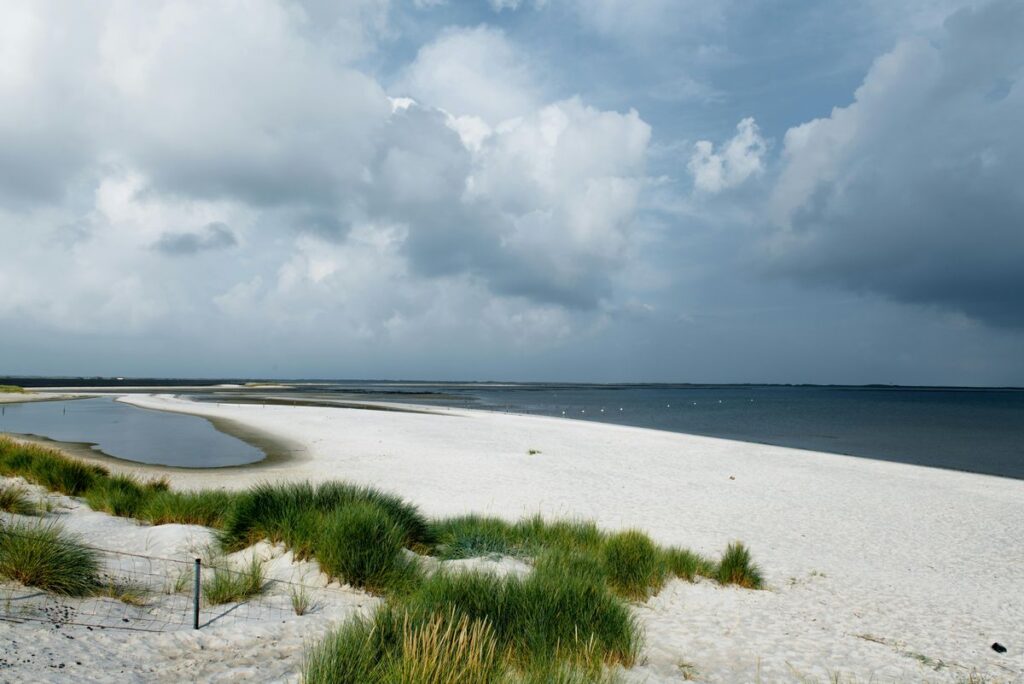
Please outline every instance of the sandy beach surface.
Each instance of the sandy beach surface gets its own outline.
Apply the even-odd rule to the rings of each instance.
[[[73,399],[78,398],[83,395],[70,393],[54,392],[43,392],[25,391],[27,392],[0,393],[0,404],[26,403],[40,401],[52,401]]]
[[[293,457],[271,465],[203,471],[120,465],[117,470],[167,474],[176,488],[213,487],[240,488],[261,480],[342,479],[399,493],[433,516],[474,512],[514,519],[538,512],[550,517],[588,517],[607,529],[641,528],[658,541],[716,555],[733,539],[747,543],[766,574],[769,590],[751,591],[674,580],[656,598],[634,607],[647,635],[643,663],[626,674],[628,681],[808,682],[1021,682],[1024,675],[1024,482],[1015,480],[681,434],[544,417],[439,409],[427,414],[328,408],[197,403],[169,396],[125,396],[133,405],[224,419],[271,434],[299,447]],[[74,650],[75,675],[122,681],[180,680],[184,671],[199,679],[295,680],[304,637],[366,605],[369,597],[353,591],[351,598],[314,617],[158,635],[109,630],[100,634],[35,624],[0,624],[0,651],[35,654],[29,663],[0,668],[0,680],[61,679],[45,661]],[[207,530],[182,526],[147,527],[90,511],[69,501],[68,523],[84,535],[126,549],[161,543],[163,552],[183,554]],[[990,646],[998,641],[1010,650],[998,655]]]

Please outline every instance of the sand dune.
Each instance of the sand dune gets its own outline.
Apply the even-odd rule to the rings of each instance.
[[[636,609],[648,636],[644,664],[629,673],[637,681],[826,681],[838,674],[846,681],[964,681],[973,673],[995,682],[1024,681],[1024,546],[1018,537],[1024,520],[1024,482],[899,464],[641,429],[540,417],[439,409],[436,415],[307,407],[201,404],[168,396],[133,396],[123,399],[135,405],[232,420],[273,434],[303,447],[294,460],[261,467],[200,471],[166,470],[175,487],[243,487],[258,480],[341,479],[378,486],[407,497],[432,516],[474,511],[513,519],[531,513],[591,518],[606,528],[640,527],[659,541],[716,554],[735,538],[747,542],[766,573],[770,589],[758,592],[674,581],[658,596]],[[197,642],[221,638],[239,654],[238,668],[252,667],[246,649],[264,638],[274,643],[275,658],[301,643],[291,627],[266,625],[247,635],[172,636],[162,647],[145,650],[146,667],[193,661]],[[131,652],[135,637],[128,633],[103,633],[102,653]],[[26,627],[0,627],[0,638],[21,637]],[[989,646],[996,640],[1010,647],[1007,654],[996,654]],[[210,670],[227,675],[231,668],[222,663]],[[151,472],[162,469],[127,466],[123,469]],[[282,668],[273,677],[295,676]]]

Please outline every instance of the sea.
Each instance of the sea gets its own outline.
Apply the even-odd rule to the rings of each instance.
[[[179,386],[182,394],[209,401],[231,401],[241,395],[274,397],[314,402],[394,402],[417,405],[459,407],[626,425],[759,443],[1024,479],[1024,389],[878,386],[701,385],[680,384],[594,384],[345,380],[278,380],[275,387],[230,388],[223,385],[245,385],[245,379],[189,380],[169,379],[25,378],[0,381],[29,386],[101,386],[116,392],[118,387]]]

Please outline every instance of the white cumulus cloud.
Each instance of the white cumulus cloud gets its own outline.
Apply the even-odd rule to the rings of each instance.
[[[745,118],[738,123],[736,135],[724,143],[716,150],[713,143],[705,140],[697,142],[688,163],[688,168],[693,177],[695,189],[703,192],[716,193],[738,186],[751,177],[762,173],[764,169],[764,157],[767,150],[767,144],[753,118]]]

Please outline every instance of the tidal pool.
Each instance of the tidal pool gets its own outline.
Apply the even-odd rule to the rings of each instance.
[[[267,456],[263,450],[240,439],[220,431],[208,420],[198,416],[144,409],[118,402],[112,396],[89,399],[4,404],[0,410],[0,432],[39,436],[60,442],[83,443],[108,456],[140,463],[189,468],[211,468],[249,464],[263,460]]]

